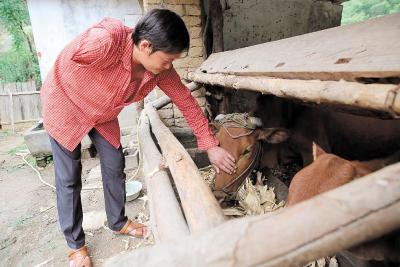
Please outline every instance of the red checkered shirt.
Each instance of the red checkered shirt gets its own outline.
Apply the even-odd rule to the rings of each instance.
[[[131,38],[132,29],[125,26],[118,20],[106,18],[78,36],[62,50],[47,77],[41,89],[41,96],[43,108],[43,123],[47,132],[63,146],[72,152],[86,135],[93,127],[111,144],[118,149],[120,145],[120,130],[117,116],[126,105],[142,100],[156,85],[168,95],[181,111],[196,136],[199,149],[206,150],[216,145],[217,141],[213,135],[206,119],[196,101],[173,68],[155,75],[148,71],[145,72],[142,81],[131,81],[131,60],[133,49],[133,42]]]

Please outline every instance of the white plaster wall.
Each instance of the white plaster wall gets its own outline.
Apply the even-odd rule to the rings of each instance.
[[[119,19],[132,28],[143,14],[142,8],[137,0],[34,0],[27,0],[28,6],[36,48],[40,56],[39,61],[42,80],[44,80],[48,72],[52,67],[58,54],[66,44],[82,31],[99,21],[105,17],[111,17]],[[134,105],[131,105],[124,109],[119,116],[120,127],[123,128],[135,127],[137,116]]]
[[[58,54],[65,45],[77,35],[88,27],[99,21],[105,17],[111,17],[119,19],[123,21],[129,26],[133,26],[138,20],[143,13],[138,1],[136,0],[110,0],[106,1],[102,0],[27,0],[31,20],[36,49],[41,56],[39,60],[42,79],[44,79],[52,66]]]

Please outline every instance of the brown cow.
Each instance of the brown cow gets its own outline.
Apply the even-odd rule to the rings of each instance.
[[[369,174],[386,166],[400,161],[400,151],[389,156],[388,157],[366,161],[350,161],[333,154],[327,153],[324,150],[314,143],[313,146],[313,155],[314,159],[313,163],[299,171],[293,178],[290,184],[287,203],[290,205],[306,200],[316,195],[338,187],[351,181]]]
[[[271,96],[261,96],[252,115],[261,119],[264,130],[258,129],[251,134],[242,138],[231,138],[235,135],[240,135],[250,131],[244,127],[240,128],[230,128],[231,135],[225,130],[218,132],[217,137],[220,142],[220,146],[228,150],[237,159],[239,166],[237,173],[230,175],[222,172],[216,177],[215,194],[219,199],[230,194],[234,194],[244,179],[242,174],[255,158],[255,155],[261,155],[255,151],[262,145],[262,155],[258,169],[268,173],[269,169],[300,159],[305,167],[312,162],[312,142],[315,142],[324,149],[347,159],[357,159],[362,160],[379,157],[386,155],[400,149],[400,120],[384,120],[368,117],[358,116],[297,105],[287,100]],[[284,142],[289,136],[289,130],[291,135],[288,140]]]
[[[325,153],[321,148],[314,144],[313,146],[314,162],[297,173],[293,178],[290,184],[287,203],[290,206],[332,189],[336,188],[355,179],[357,179],[393,163],[400,161],[400,151],[388,157],[366,161],[349,161],[337,156],[337,155]],[[386,260],[400,262],[400,230],[398,233],[385,236],[381,238],[364,244],[351,249],[351,252],[360,258],[368,260]]]
[[[335,112],[327,108],[319,107],[309,107],[297,104],[288,100],[268,95],[263,95],[257,99],[256,109],[250,114],[261,119],[264,127],[279,127],[287,129],[292,133],[286,144],[275,150],[280,153],[273,156],[269,155],[269,161],[265,161],[269,168],[276,167],[272,164],[286,163],[293,158],[299,158],[303,161],[303,165],[306,166],[312,162],[312,143],[315,142],[326,151],[347,159],[367,160],[386,156],[400,149],[400,120],[387,120],[371,117],[362,116],[339,112]]]
[[[219,141],[219,145],[228,151],[235,159],[237,168],[236,173],[231,175],[222,171],[216,175],[213,191],[217,199],[221,201],[233,198],[238,189],[245,179],[256,166],[261,156],[261,140],[273,144],[282,142],[288,138],[289,134],[286,129],[278,128],[261,128],[262,126],[259,119],[252,117],[245,114],[230,114],[226,116],[217,116],[216,121],[213,125],[218,131],[216,136]]]

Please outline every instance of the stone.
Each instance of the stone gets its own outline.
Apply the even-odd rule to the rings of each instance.
[[[195,16],[199,16],[201,15],[201,11],[199,5],[185,5],[185,15]]]
[[[170,5],[172,4],[168,4],[167,3],[166,8],[169,9],[174,12],[180,16],[184,16],[185,13],[183,5],[179,4],[178,5],[174,4]]]
[[[182,118],[184,117],[181,111],[174,105],[173,111],[174,115],[175,120],[176,119],[178,118]]]
[[[203,47],[203,42],[202,38],[191,38],[190,43],[190,47]]]
[[[178,118],[176,119],[175,120],[175,126],[183,128],[185,128],[189,127],[185,118]]]
[[[189,57],[202,57],[203,55],[203,48],[201,47],[192,47],[190,48],[188,53]]]
[[[202,25],[201,24],[201,20],[199,16],[183,16],[182,18],[187,27],[198,26]]]
[[[176,69],[187,68],[189,65],[190,58],[189,57],[185,57],[185,58],[175,60],[173,63],[174,68]]]
[[[24,140],[31,154],[36,157],[42,157],[52,155],[52,152],[48,134],[41,123],[39,123],[28,129],[24,134]],[[92,143],[89,137],[86,135],[81,142],[82,150],[86,150],[90,147]]]
[[[172,119],[162,119],[162,122],[168,127],[174,126],[175,124],[175,119],[171,118]]]
[[[201,65],[204,61],[205,60],[201,57],[193,57],[195,58],[190,58],[189,61],[188,67],[191,68],[197,68],[201,66]]]
[[[193,26],[195,27],[190,27],[189,29],[189,33],[191,38],[200,38],[201,36],[201,27]]]
[[[161,119],[166,119],[173,118],[174,114],[174,113],[172,108],[168,109],[162,109],[158,110],[158,113]]]
[[[173,105],[174,104],[170,103],[168,104],[161,109],[168,109],[173,108]]]

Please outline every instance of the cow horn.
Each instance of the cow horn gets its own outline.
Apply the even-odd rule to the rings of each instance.
[[[264,126],[263,125],[262,120],[260,118],[256,117],[249,117],[249,121],[251,125],[252,126],[256,128]]]
[[[225,114],[220,114],[216,116],[214,120],[217,122],[222,121],[225,116]]]

